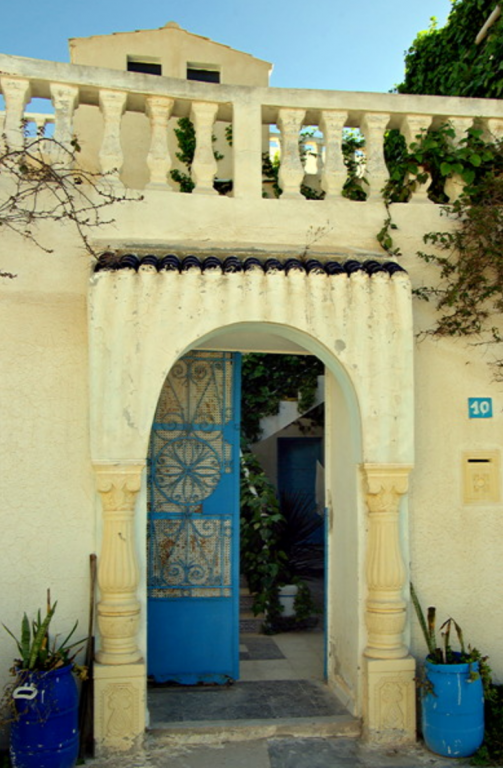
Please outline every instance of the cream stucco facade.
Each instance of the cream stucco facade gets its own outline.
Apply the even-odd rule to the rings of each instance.
[[[166,271],[155,266],[164,254],[228,257],[317,259],[321,267],[331,261],[385,262],[375,239],[386,214],[379,192],[387,174],[381,150],[384,130],[399,127],[410,142],[420,129],[450,117],[460,135],[477,118],[488,131],[502,135],[503,117],[500,102],[395,95],[268,89],[269,65],[169,25],[161,30],[71,42],[72,65],[0,56],[0,86],[6,105],[3,134],[13,146],[22,142],[20,122],[34,96],[53,100],[57,138],[64,143],[78,133],[84,163],[101,171],[116,190],[130,189],[133,199],[115,206],[112,221],[92,233],[96,251],[156,256],[139,267],[96,271],[70,224],[43,224],[39,234],[54,245],[50,255],[10,232],[2,233],[1,268],[18,276],[1,280],[3,425],[2,436],[2,622],[11,627],[43,603],[47,586],[58,599],[61,630],[77,617],[86,626],[88,554],[99,552],[98,648],[96,670],[96,738],[101,748],[122,749],[141,738],[146,723],[146,506],[145,463],[152,420],[163,381],[178,358],[191,349],[298,351],[316,354],[326,366],[326,490],[330,512],[328,556],[328,683],[362,721],[368,739],[397,743],[414,738],[414,660],[425,653],[408,605],[408,580],[411,575],[422,598],[462,624],[468,640],[489,654],[497,677],[503,676],[499,639],[503,632],[503,614],[495,597],[503,586],[499,565],[503,525],[499,467],[489,497],[466,495],[467,458],[487,452],[500,457],[503,396],[487,366],[491,351],[460,340],[416,339],[433,321],[432,309],[412,298],[411,289],[431,279],[416,255],[424,233],[446,225],[437,207],[419,190],[409,203],[392,206],[403,270],[328,274],[323,268],[268,271],[260,267],[232,273],[218,266]],[[345,176],[340,147],[343,126],[359,127],[366,136],[369,195],[363,203],[341,197]],[[174,159],[167,124],[183,115],[192,117],[198,142],[191,173],[196,184],[193,194],[180,194],[168,178]],[[308,202],[299,192],[304,173],[297,144],[300,126],[319,125],[324,145],[320,182],[326,199]],[[263,198],[262,153],[270,124],[281,131],[280,199]],[[234,186],[226,196],[216,195],[212,182],[219,173],[211,135],[232,124],[232,146],[226,145],[225,169]],[[185,81],[184,63],[221,64],[221,84]],[[163,64],[161,77],[126,71],[127,55],[140,58],[146,49]],[[492,419],[468,419],[467,397],[492,397]],[[0,668],[7,674],[13,650],[5,642],[0,649]]]

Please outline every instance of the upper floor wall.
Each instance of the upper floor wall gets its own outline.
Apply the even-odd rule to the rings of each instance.
[[[182,79],[192,79],[234,85],[268,86],[272,64],[180,28],[176,22],[168,22],[163,28],[70,39],[69,43],[71,63],[96,66],[125,71],[145,71],[150,69],[153,74]]]

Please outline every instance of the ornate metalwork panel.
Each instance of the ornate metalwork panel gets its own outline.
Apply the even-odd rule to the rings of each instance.
[[[231,474],[237,462],[232,450],[239,435],[234,421],[233,384],[234,356],[229,353],[193,352],[183,357],[172,369],[163,388],[156,412],[151,436],[149,462],[148,591],[151,598],[202,597],[230,596],[231,582],[231,554],[235,512],[231,492],[226,491],[225,476]]]

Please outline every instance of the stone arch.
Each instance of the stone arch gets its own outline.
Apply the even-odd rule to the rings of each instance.
[[[348,434],[351,452],[330,440],[331,482],[338,492],[345,485],[337,473],[351,475],[355,496],[346,505],[357,509],[356,521],[346,509],[336,522],[351,530],[354,541],[355,570],[348,601],[352,601],[351,635],[331,633],[332,684],[337,685],[356,714],[363,716],[368,733],[383,739],[389,731],[384,682],[398,686],[398,696],[403,703],[401,724],[394,717],[392,731],[410,739],[413,729],[413,672],[403,640],[405,605],[403,598],[405,571],[399,535],[398,512],[412,458],[412,332],[410,286],[406,273],[377,272],[371,276],[361,269],[350,275],[300,271],[266,273],[261,268],[227,275],[219,270],[158,271],[149,267],[95,273],[92,279],[90,301],[91,410],[92,455],[104,508],[103,542],[99,575],[101,598],[98,611],[102,647],[97,655],[97,692],[111,689],[110,676],[118,683],[121,673],[144,697],[145,681],[137,635],[142,623],[138,590],[139,574],[133,518],[154,410],[166,375],[183,352],[225,332],[243,329],[290,338],[321,358],[330,372],[329,411],[337,414]],[[98,727],[98,740],[108,743],[115,737]],[[366,498],[369,516],[367,538],[363,521]],[[140,720],[131,731],[141,733]]]

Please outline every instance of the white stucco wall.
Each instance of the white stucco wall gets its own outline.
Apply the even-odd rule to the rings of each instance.
[[[0,393],[1,412],[0,449],[1,484],[0,503],[1,551],[0,564],[0,620],[18,635],[24,611],[33,618],[38,608],[45,610],[47,587],[58,604],[53,624],[57,633],[67,633],[78,618],[79,624],[75,639],[87,634],[89,590],[89,554],[96,551],[95,524],[96,502],[89,450],[88,367],[86,307],[81,257],[66,243],[53,255],[45,255],[22,241],[3,235],[2,245],[15,263],[16,280],[0,279]],[[4,685],[17,649],[13,642],[1,628],[0,657],[0,686]],[[72,281],[66,281],[67,268],[72,274]]]
[[[503,530],[503,503],[465,505],[462,498],[462,453],[473,449],[501,451],[503,393],[486,364],[492,353],[461,340],[424,339],[409,347],[383,367],[379,336],[400,347],[410,328],[383,298],[380,313],[368,312],[366,285],[357,279],[350,301],[327,300],[315,279],[306,288],[304,277],[286,286],[275,276],[262,276],[232,294],[232,303],[223,291],[226,276],[160,275],[147,271],[93,276],[91,292],[104,294],[93,319],[92,359],[89,363],[87,322],[90,264],[70,226],[47,225],[40,230],[56,251],[47,256],[20,239],[2,233],[0,267],[18,274],[17,280],[0,279],[2,424],[1,518],[3,554],[0,560],[1,620],[15,629],[24,610],[31,612],[44,603],[46,586],[60,602],[58,628],[66,629],[77,616],[86,625],[89,552],[99,550],[99,521],[90,459],[144,458],[152,414],[163,379],[173,362],[190,347],[232,338],[235,350],[245,338],[248,349],[275,349],[303,346],[332,366],[327,389],[327,429],[334,434],[327,453],[328,484],[339,492],[332,501],[331,584],[332,602],[330,607],[332,675],[357,698],[358,679],[346,671],[356,669],[365,645],[363,557],[366,537],[364,495],[353,468],[362,461],[409,463],[416,459],[409,498],[403,506],[403,550],[423,604],[437,604],[440,617],[453,615],[464,628],[467,640],[489,654],[498,680],[503,680],[503,660],[499,646],[503,631],[501,545]],[[143,200],[124,204],[113,212],[115,222],[98,230],[97,248],[186,253],[334,256],[338,258],[381,256],[375,237],[387,215],[381,202],[267,200],[243,194],[233,199],[146,190]],[[392,207],[397,240],[414,287],[430,281],[433,272],[414,256],[422,246],[422,234],[446,225],[435,205],[414,203]],[[468,396],[492,396],[493,419],[468,420]],[[414,332],[432,326],[432,308],[413,301]],[[0,646],[1,684],[14,652],[8,640]],[[420,656],[425,650],[412,616],[413,651]],[[263,101],[288,105],[291,96],[272,91]],[[136,519],[138,551],[144,552],[144,518]],[[314,91],[305,100],[318,108],[327,95]],[[95,71],[96,83],[106,86],[109,75]],[[346,564],[356,557],[348,587]],[[246,102],[247,94],[236,91],[236,105]],[[138,510],[145,510],[145,494],[140,492]],[[385,411],[387,431],[378,429]],[[143,115],[127,115],[127,119],[146,121]],[[144,555],[140,595],[144,598]],[[410,96],[407,109],[421,103]],[[367,101],[379,111],[383,102]],[[402,308],[409,305],[404,289]]]

